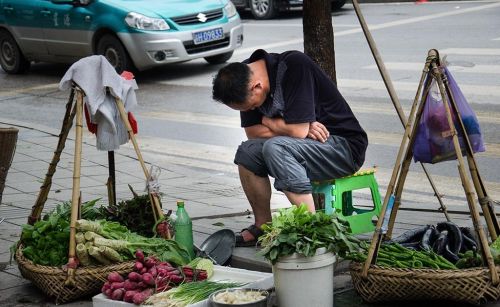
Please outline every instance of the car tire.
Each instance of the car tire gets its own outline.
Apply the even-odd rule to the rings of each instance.
[[[115,69],[119,74],[125,71],[135,71],[135,67],[126,50],[118,38],[113,35],[107,34],[100,38],[97,45],[97,54],[105,56],[110,63]]]
[[[212,56],[207,57],[203,58],[210,64],[221,64],[226,62],[232,57],[233,53],[233,51],[231,51],[229,52],[220,54]]]
[[[331,2],[331,10],[334,11],[341,9],[345,4],[346,2],[346,0],[335,0]]]
[[[21,74],[25,72],[29,69],[30,65],[30,61],[26,60],[13,36],[8,32],[4,30],[0,30],[0,65],[5,72],[9,74]]]
[[[271,19],[276,16],[277,12],[277,8],[275,6],[275,1],[273,0],[250,0],[249,2],[250,10],[255,19],[261,20],[266,19]]]

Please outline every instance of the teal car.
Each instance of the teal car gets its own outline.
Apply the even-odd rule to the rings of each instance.
[[[32,62],[72,63],[81,58],[95,54],[104,55],[119,73],[124,70],[144,70],[167,64],[201,58],[212,64],[224,63],[231,58],[234,50],[243,44],[243,27],[239,16],[232,2],[228,0],[0,0],[0,64],[4,71],[11,74],[26,72]]]

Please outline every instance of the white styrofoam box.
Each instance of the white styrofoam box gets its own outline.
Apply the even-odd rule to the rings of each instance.
[[[214,275],[209,279],[212,281],[239,282],[248,284],[243,287],[248,288],[269,289],[274,286],[273,273],[267,273],[236,268],[214,265]],[[137,305],[120,301],[116,301],[109,299],[102,293],[93,297],[93,307],[132,307]],[[190,307],[209,307],[208,300],[205,300],[194,304],[188,305]]]

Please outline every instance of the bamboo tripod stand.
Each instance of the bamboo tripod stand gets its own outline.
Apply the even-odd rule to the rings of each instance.
[[[352,0],[353,6],[364,34],[369,46],[386,88],[403,127],[406,127],[407,120],[398,98],[390,77],[386,69],[383,61],[377,48],[374,40],[370,32],[367,24],[361,11],[361,9],[357,0]],[[442,211],[447,221],[451,221],[445,205],[442,200],[442,196],[439,192],[430,174],[424,164],[420,163],[421,166],[429,182],[440,205],[439,210]]]
[[[40,219],[43,208],[48,196],[52,183],[52,178],[55,173],[57,165],[64,147],[69,133],[74,121],[75,121],[75,137],[74,160],[73,178],[71,208],[70,233],[68,260],[68,278],[65,283],[70,286],[74,283],[72,277],[76,268],[76,242],[75,238],[76,230],[76,220],[80,217],[81,195],[80,186],[83,133],[83,112],[84,104],[83,100],[85,93],[79,86],[74,83],[68,100],[61,130],[58,141],[57,147],[50,164],[46,175],[31,213],[28,219],[28,223],[32,225]],[[119,98],[115,98],[116,106],[119,112],[121,119],[125,125],[129,137],[132,142],[135,151],[146,179],[150,180],[150,174],[144,161],[127,115],[123,102]],[[157,194],[151,193],[148,188],[148,192],[154,215],[156,221],[163,219],[164,215],[160,205],[159,199]],[[112,188],[108,180],[108,196],[113,194]],[[167,239],[171,238],[167,233]]]
[[[453,139],[453,144],[457,158],[459,175],[462,183],[472,219],[474,228],[479,238],[483,261],[487,266],[490,272],[492,283],[496,286],[499,282],[499,277],[488,244],[488,239],[482,225],[479,212],[474,199],[474,193],[466,169],[461,147],[458,138],[457,129],[462,133],[465,144],[465,149],[469,171],[486,223],[492,242],[496,239],[500,232],[499,226],[492,203],[488,196],[485,186],[478,171],[471,145],[454,98],[449,86],[446,75],[441,72],[439,54],[437,50],[431,49],[428,54],[419,85],[410,113],[392,174],[385,197],[376,229],[373,235],[367,258],[362,270],[362,276],[366,278],[370,265],[376,263],[376,258],[382,239],[391,237],[397,212],[401,202],[401,196],[405,180],[411,163],[415,138],[432,80],[436,80],[445,109],[447,121],[450,128],[449,134]],[[456,128],[452,117],[452,112],[459,123]],[[420,103],[418,97],[422,97]]]

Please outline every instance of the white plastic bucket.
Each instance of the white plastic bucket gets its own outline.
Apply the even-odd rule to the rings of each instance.
[[[334,254],[330,252],[326,253],[326,249],[322,248],[317,250],[315,256],[309,257],[305,257],[299,254],[279,258],[279,260],[273,267],[274,282],[278,301],[278,306],[283,307],[332,307],[334,304],[334,298],[333,294],[334,286],[334,281],[333,277],[336,258]]]

